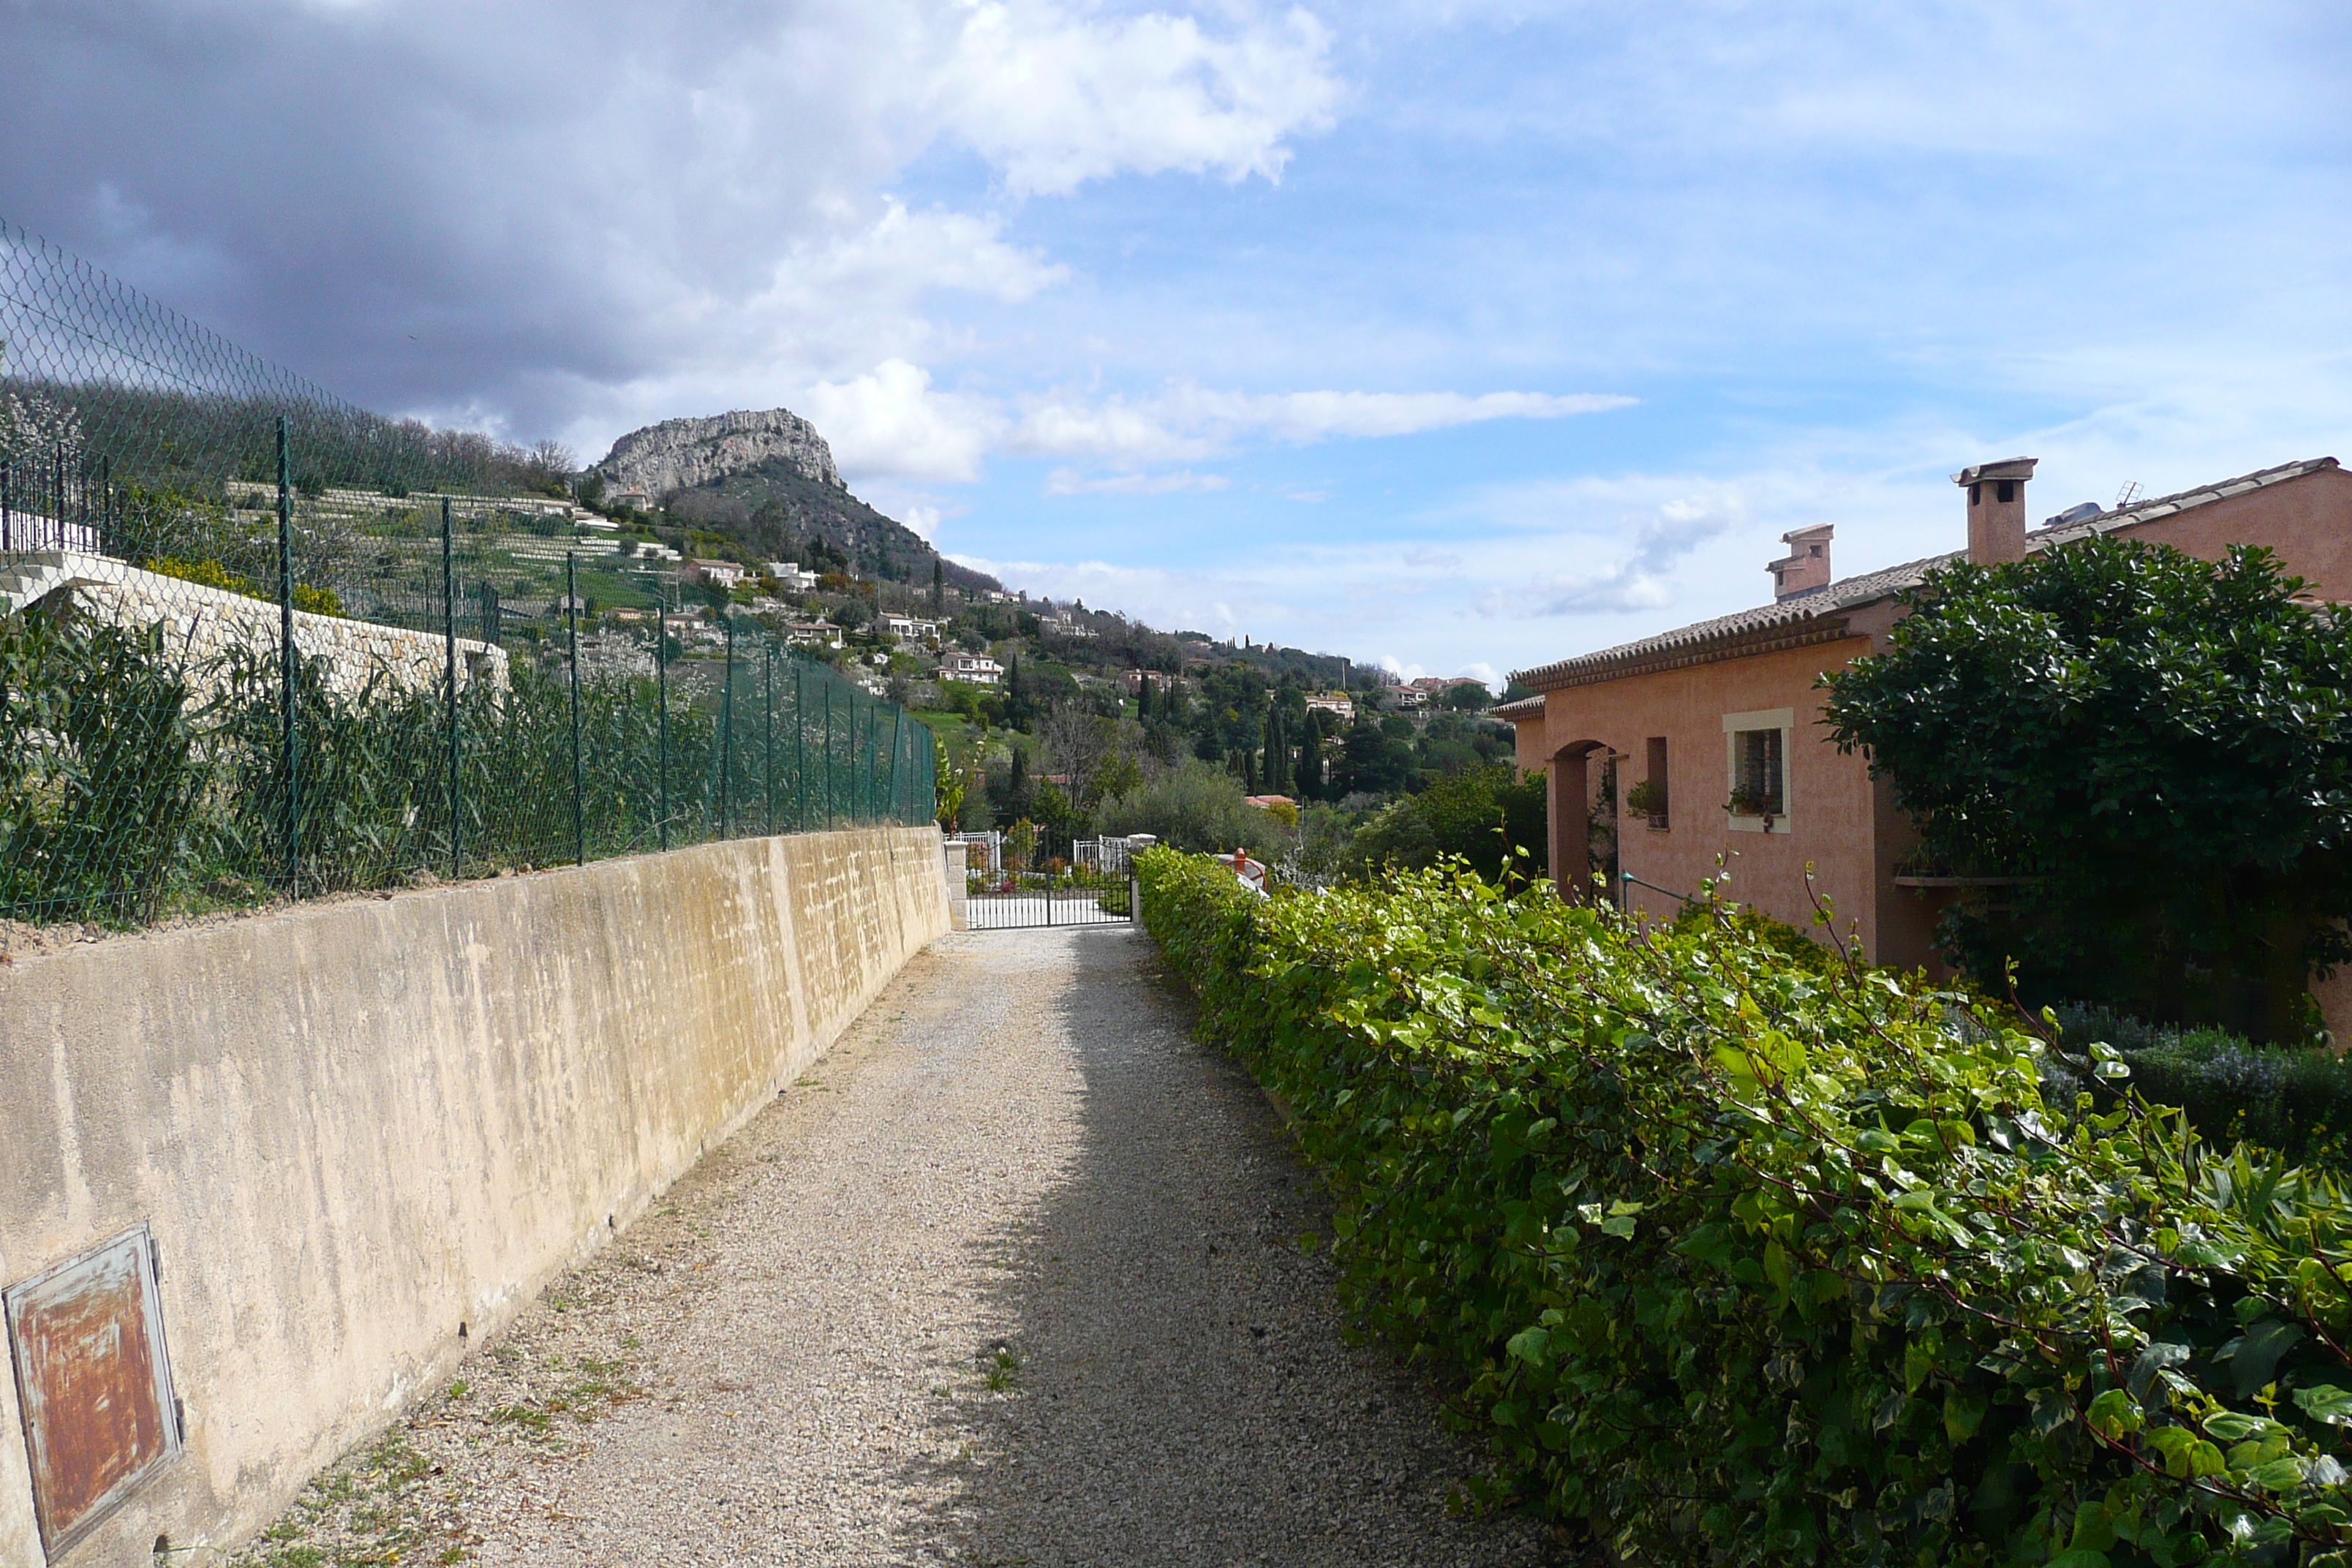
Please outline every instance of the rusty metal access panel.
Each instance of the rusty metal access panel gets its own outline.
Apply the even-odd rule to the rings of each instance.
[[[43,1545],[51,1561],[79,1540],[181,1451],[182,1435],[165,1347],[157,1287],[157,1253],[146,1225],[0,1293],[24,1423]]]

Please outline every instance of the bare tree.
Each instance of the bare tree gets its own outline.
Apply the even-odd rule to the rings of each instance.
[[[1118,753],[1119,738],[1118,722],[1095,712],[1080,702],[1067,700],[1056,703],[1037,731],[1049,770],[1066,777],[1068,797],[1082,805],[1091,804],[1102,768]]]
[[[551,438],[538,441],[527,450],[527,465],[539,472],[557,478],[568,478],[578,470],[579,465],[575,455],[561,442]]]

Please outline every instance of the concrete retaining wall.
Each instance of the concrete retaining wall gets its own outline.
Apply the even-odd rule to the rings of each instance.
[[[161,1245],[163,1317],[188,1430],[184,1455],[61,1562],[146,1565],[158,1535],[178,1547],[236,1543],[276,1515],[314,1470],[370,1435],[506,1321],[551,1275],[594,1249],[823,1052],[916,950],[950,927],[941,846],[932,829],[879,828],[741,841],[73,948],[0,968],[0,1284],[22,1280],[144,1220]],[[42,1564],[14,1378],[0,1362],[0,1566]]]

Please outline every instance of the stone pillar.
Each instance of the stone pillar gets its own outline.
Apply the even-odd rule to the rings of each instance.
[[[960,931],[969,930],[967,905],[967,872],[969,846],[961,840],[948,840],[943,843],[944,868],[952,930]]]

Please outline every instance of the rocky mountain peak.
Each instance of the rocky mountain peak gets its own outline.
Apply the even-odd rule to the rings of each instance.
[[[713,416],[672,418],[621,437],[595,468],[612,491],[640,491],[654,500],[767,464],[788,463],[809,480],[835,489],[845,489],[826,442],[807,420],[782,408],[764,411],[739,411]]]

